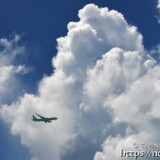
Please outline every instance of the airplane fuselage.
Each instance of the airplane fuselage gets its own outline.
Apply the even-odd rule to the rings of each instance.
[[[43,117],[39,115],[38,114],[36,115],[40,116],[40,118],[36,118],[33,114],[32,119],[32,121],[40,122],[51,123],[53,119],[54,120],[57,120],[58,118],[57,117],[53,117],[49,118]]]

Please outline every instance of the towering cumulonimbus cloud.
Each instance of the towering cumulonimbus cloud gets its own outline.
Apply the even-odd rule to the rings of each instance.
[[[155,60],[145,50],[142,42],[143,38],[135,26],[128,25],[122,14],[114,10],[109,11],[108,8],[100,8],[93,4],[89,4],[79,11],[78,17],[81,19],[77,22],[70,22],[68,25],[68,32],[66,36],[57,39],[58,45],[57,47],[58,51],[56,57],[53,57],[52,63],[55,70],[50,76],[46,76],[40,81],[37,95],[27,93],[16,102],[12,103],[10,106],[4,105],[0,110],[2,118],[11,125],[11,134],[20,136],[22,144],[28,147],[33,155],[33,159],[48,160],[54,159],[59,160],[67,156],[68,152],[72,152],[75,155],[82,152],[81,156],[85,159],[85,155],[84,151],[74,149],[73,147],[86,146],[86,142],[82,143],[79,139],[87,139],[94,145],[100,145],[104,141],[102,147],[104,151],[98,152],[95,150],[94,160],[121,159],[119,155],[119,151],[124,144],[127,148],[131,144],[140,140],[147,143],[147,142],[159,140],[158,136],[159,130],[156,126],[160,120],[158,109],[160,88],[159,87],[160,80],[159,75],[159,66]],[[47,116],[57,116],[59,119],[51,124],[34,123],[28,118],[34,113],[38,113]],[[79,145],[73,143],[77,140]]]

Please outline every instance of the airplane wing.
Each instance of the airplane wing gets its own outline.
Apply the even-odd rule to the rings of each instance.
[[[35,112],[36,115],[43,119],[47,119],[46,118],[36,113]]]

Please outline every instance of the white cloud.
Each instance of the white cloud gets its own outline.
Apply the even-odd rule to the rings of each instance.
[[[28,68],[24,65],[20,65],[16,67],[16,73],[25,74],[26,74],[32,71],[34,69],[32,67]]]
[[[57,57],[53,59],[53,64],[56,69],[63,68],[64,72],[67,73],[78,74],[78,76],[85,72],[87,67],[88,67],[98,58],[103,54],[107,52],[114,47],[122,48],[127,51],[133,51],[137,50],[139,51],[143,51],[142,38],[142,34],[138,33],[136,27],[128,25],[122,14],[114,10],[108,11],[108,8],[104,8],[100,9],[94,5],[88,5],[79,11],[79,15],[80,21],[78,22],[70,22],[68,25],[68,33],[66,37],[62,37],[58,39],[58,52]]]
[[[136,51],[132,52],[130,51],[126,52],[121,49],[117,48],[115,48],[103,55],[102,59],[97,61],[96,65],[92,68],[87,71],[87,80],[84,86],[85,99],[90,100],[91,104],[90,105],[92,110],[94,106],[99,108],[99,104],[103,105],[105,97],[116,96],[122,93],[136,80],[144,74],[145,74],[147,70],[155,64],[155,61],[151,59],[146,60],[141,56],[139,52]],[[88,107],[89,109],[89,104]]]
[[[17,76],[19,73],[24,74],[28,73],[30,70],[30,68],[26,68],[25,65],[15,65],[14,63],[17,56],[21,55],[22,56],[25,52],[26,54],[26,50],[24,46],[20,46],[18,43],[20,39],[20,36],[16,35],[13,38],[9,40],[5,38],[1,38],[0,41],[0,105],[4,104],[2,103],[7,103],[13,101],[16,95],[16,91],[17,93],[20,88],[19,87]]]
[[[160,9],[160,0],[158,0],[157,8]]]
[[[11,130],[12,134],[17,135],[17,134],[21,136],[21,140],[22,144],[28,146],[33,154],[39,159],[52,159],[53,157],[58,160],[60,158],[60,154],[63,150],[61,149],[64,148],[67,142],[75,137],[74,129],[77,117],[75,117],[74,113],[74,105],[76,105],[76,100],[72,92],[74,83],[72,79],[65,77],[64,73],[56,72],[56,76],[46,77],[41,81],[39,88],[39,96],[35,96],[33,95],[27,94],[16,103],[12,104],[12,106],[8,107],[4,106],[1,112],[3,118],[8,120],[12,125]],[[55,115],[59,118],[58,121],[54,122],[51,124],[40,124],[34,123],[29,119],[34,112],[40,113],[45,116],[51,116]],[[72,96],[73,100],[70,100]]]
[[[21,38],[19,35],[15,35],[13,39],[9,40],[5,38],[1,38],[0,41],[0,66],[4,65],[8,65],[12,64],[16,57],[16,56],[21,55],[23,55],[26,51],[25,47],[20,45],[18,45],[18,43]]]
[[[68,25],[68,31],[67,36],[59,38],[57,47],[58,51],[57,56],[53,58],[53,65],[55,69],[52,75],[44,77],[39,83],[38,95],[26,94],[10,106],[4,105],[0,111],[2,118],[11,125],[11,133],[14,135],[20,135],[22,144],[26,145],[30,150],[33,155],[33,159],[46,160],[54,159],[59,160],[66,154],[65,150],[73,150],[71,143],[79,136],[88,139],[94,144],[104,138],[106,139],[103,145],[103,151],[95,154],[94,160],[114,159],[122,159],[118,157],[119,149],[123,143],[127,145],[140,139],[145,142],[158,139],[158,129],[154,128],[153,121],[158,121],[160,117],[158,112],[159,82],[159,67],[154,59],[151,58],[144,49],[142,42],[142,35],[138,33],[136,27],[128,25],[122,14],[113,10],[109,11],[108,8],[99,8],[92,4],[90,4],[81,9],[78,15],[80,19],[78,22],[70,22]],[[33,123],[29,118],[34,112],[47,116],[57,116],[59,119],[51,124]],[[109,137],[109,130],[116,125],[121,127],[122,122],[128,125],[124,128],[124,134],[119,134],[117,130]],[[10,46],[6,41],[2,42],[9,48]],[[154,130],[156,133],[151,133],[150,129]],[[146,135],[144,131],[147,131]]]
[[[7,79],[9,79],[11,73],[13,68],[13,66],[2,66],[0,69],[0,83],[2,83],[6,82]]]
[[[160,14],[160,0],[157,0],[157,8],[159,11]],[[158,16],[158,21],[160,24],[160,16]]]

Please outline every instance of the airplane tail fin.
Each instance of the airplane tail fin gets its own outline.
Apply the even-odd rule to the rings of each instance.
[[[33,114],[32,116],[33,120],[37,120],[37,119]]]

